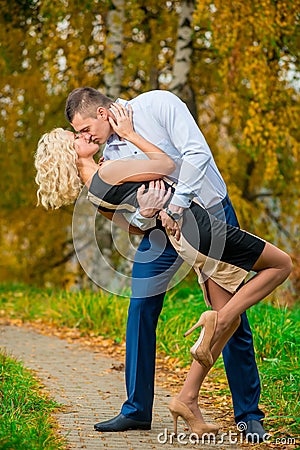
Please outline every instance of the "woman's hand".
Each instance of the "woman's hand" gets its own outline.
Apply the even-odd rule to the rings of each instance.
[[[98,165],[101,166],[104,162],[104,157],[105,156],[101,155],[98,161]]]
[[[170,217],[163,209],[161,212],[160,210],[159,216],[162,222],[162,224],[165,228],[168,234],[174,236],[177,241],[179,241],[181,234],[180,228],[178,222],[177,222]]]
[[[145,190],[145,185],[143,185],[138,189],[137,194],[137,200],[140,208],[140,212],[142,216],[150,218],[154,216],[158,212],[162,209],[170,197],[171,193],[171,188],[169,187],[166,191],[164,182],[160,179],[161,180],[150,181],[147,193]]]
[[[108,118],[109,122],[113,129],[115,133],[117,133],[120,138],[130,140],[130,137],[135,133],[133,129],[132,117],[133,113],[132,108],[129,104],[127,109],[122,105],[118,103],[113,103],[110,108],[114,115],[114,119],[109,116]]]

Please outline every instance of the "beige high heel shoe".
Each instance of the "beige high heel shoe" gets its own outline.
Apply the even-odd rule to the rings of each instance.
[[[213,359],[210,348],[212,339],[216,328],[218,315],[217,311],[205,311],[200,317],[197,323],[187,331],[184,335],[185,337],[189,335],[193,331],[200,326],[202,327],[199,337],[195,344],[191,347],[190,351],[194,359],[198,362],[205,367],[211,367],[213,364]]]
[[[191,431],[197,434],[199,438],[205,433],[212,433],[215,435],[219,432],[219,427],[213,424],[205,423],[200,419],[196,417],[188,407],[188,406],[176,398],[172,398],[168,406],[173,418],[174,424],[174,432],[177,437],[177,422],[179,415],[185,421]]]

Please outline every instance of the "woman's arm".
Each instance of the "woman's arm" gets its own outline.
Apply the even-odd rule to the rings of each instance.
[[[128,111],[120,104],[113,104],[112,107],[115,117],[115,121],[110,116],[108,119],[113,129],[121,138],[129,141],[145,153],[149,159],[137,160],[139,159],[112,160],[104,162],[99,171],[99,175],[107,182],[111,184],[118,184],[129,181],[145,181],[154,180],[170,174],[175,170],[175,164],[169,156],[153,144],[134,131],[132,123],[132,110],[130,105]]]

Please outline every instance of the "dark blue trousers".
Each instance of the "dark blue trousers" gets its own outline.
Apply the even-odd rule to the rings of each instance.
[[[135,256],[132,274],[132,295],[128,312],[126,339],[126,366],[125,373],[126,379],[127,399],[123,405],[121,412],[126,416],[143,421],[151,421],[154,392],[154,385],[156,342],[156,326],[163,304],[163,300],[170,280],[183,262],[170,243],[163,229],[158,228],[146,233],[141,242]],[[232,395],[235,418],[236,422],[254,419],[259,420],[265,416],[258,406],[260,395],[260,382],[254,354],[252,335],[246,313],[244,313],[239,328],[231,338],[223,350],[223,357],[227,376]],[[218,210],[214,209],[213,214],[233,225],[238,227],[238,222],[232,206],[227,197],[227,204]]]

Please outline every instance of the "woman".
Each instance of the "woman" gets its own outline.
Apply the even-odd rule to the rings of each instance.
[[[177,432],[177,420],[180,415],[189,425],[192,431],[200,435],[206,432],[217,433],[218,427],[205,423],[198,407],[198,396],[201,385],[209,370],[218,357],[224,346],[239,324],[240,316],[245,310],[265,297],[287,278],[291,270],[291,261],[289,256],[271,244],[242,230],[228,225],[216,219],[196,203],[192,203],[191,207],[186,211],[181,221],[181,237],[169,234],[169,238],[179,254],[193,266],[205,289],[206,299],[212,307],[214,311],[206,311],[195,325],[186,334],[190,333],[197,327],[202,326],[200,336],[191,349],[194,361],[181,391],[177,397],[171,400],[169,408],[174,419],[175,434]],[[89,189],[89,199],[98,207],[106,212],[123,211],[133,211],[138,207],[137,194],[150,185],[161,193],[162,203],[168,206],[171,196],[171,187],[166,188],[162,181],[152,182],[172,173],[175,167],[173,161],[158,148],[137,134],[132,128],[132,113],[119,104],[115,104],[111,107],[116,119],[109,117],[110,125],[120,138],[127,140],[141,149],[149,159],[143,160],[126,160],[100,161],[99,165],[95,163],[94,156],[98,150],[97,144],[87,142],[81,137],[76,138],[73,133],[58,129],[43,136],[39,142],[35,160],[37,172],[36,181],[39,186],[38,193],[38,202],[45,207],[56,208],[75,201],[84,183]],[[257,272],[255,276],[238,290],[250,270]],[[171,220],[162,209],[159,216],[167,222]],[[228,301],[224,304],[224,294]]]

